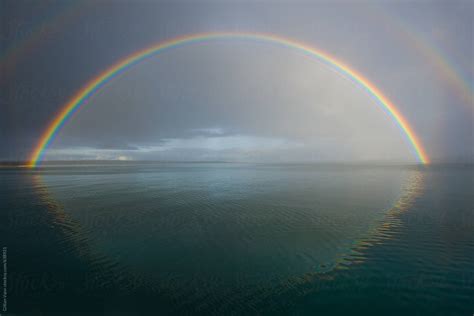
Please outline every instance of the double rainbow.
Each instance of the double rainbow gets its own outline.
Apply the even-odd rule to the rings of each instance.
[[[336,70],[362,88],[391,116],[407,139],[419,161],[424,164],[429,163],[429,159],[420,141],[406,120],[392,102],[372,83],[359,73],[340,61],[326,53],[299,42],[270,34],[230,32],[213,32],[188,35],[168,40],[139,51],[123,59],[101,73],[90,81],[71,98],[62,108],[45,130],[30,157],[29,162],[30,167],[37,167],[42,160],[46,150],[55,138],[58,133],[78,109],[108,83],[135,65],[149,58],[167,50],[188,44],[221,39],[244,39],[259,40],[280,45],[297,50],[318,60]]]

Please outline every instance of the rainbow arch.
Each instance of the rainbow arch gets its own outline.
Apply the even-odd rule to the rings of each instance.
[[[212,32],[210,33],[201,33],[183,36],[164,41],[134,53],[116,63],[91,80],[66,103],[48,126],[41,136],[29,159],[29,166],[34,168],[40,164],[47,149],[61,129],[80,107],[108,83],[135,65],[166,50],[189,44],[221,39],[252,39],[281,45],[298,50],[309,56],[314,58],[336,70],[365,90],[395,121],[410,144],[419,162],[423,164],[429,164],[429,159],[420,141],[406,119],[389,99],[372,83],[365,77],[334,57],[320,50],[315,49],[303,43],[271,34],[259,33],[225,32]]]

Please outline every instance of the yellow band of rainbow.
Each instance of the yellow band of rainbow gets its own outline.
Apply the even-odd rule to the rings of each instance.
[[[45,151],[68,120],[86,101],[113,79],[142,61],[166,50],[188,44],[220,39],[254,39],[277,44],[298,50],[333,68],[365,90],[396,122],[406,137],[419,161],[424,164],[429,163],[429,159],[417,136],[406,120],[395,106],[376,86],[363,76],[340,61],[324,52],[315,49],[305,44],[271,34],[257,33],[227,32],[212,32],[210,33],[201,33],[183,36],[164,41],[130,55],[104,71],[90,81],[71,98],[62,108],[45,130],[30,156],[29,165],[34,168],[42,161]]]

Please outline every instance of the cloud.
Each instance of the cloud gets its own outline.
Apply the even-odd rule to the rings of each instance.
[[[78,160],[82,159],[101,160],[176,160],[182,161],[209,160],[226,160],[230,161],[247,160],[260,160],[264,158],[271,161],[271,155],[276,156],[302,148],[304,144],[286,139],[278,138],[272,138],[244,135],[214,136],[204,136],[200,135],[187,138],[172,138],[160,140],[159,144],[140,147],[130,151],[122,148],[108,149],[92,147],[84,147],[68,149],[66,148],[49,150],[46,159],[57,160]]]
[[[94,146],[95,148],[107,150],[139,150],[139,147],[128,144],[121,144],[117,142],[113,143],[99,143],[99,144]]]
[[[132,160],[130,157],[122,155],[121,155],[117,157],[117,160],[122,161],[127,161]]]
[[[211,137],[201,136],[197,136],[189,138],[172,138],[163,140],[162,146],[150,147],[154,150],[159,150],[164,151],[169,150],[192,149],[196,149],[216,151],[236,149],[243,151],[244,150],[264,150],[288,148],[302,145],[285,139],[277,138],[272,138],[243,135],[231,135],[229,136],[215,136]]]
[[[224,133],[224,129],[219,127],[212,127],[208,128],[199,128],[191,129],[190,131],[194,134],[214,135],[223,135]]]

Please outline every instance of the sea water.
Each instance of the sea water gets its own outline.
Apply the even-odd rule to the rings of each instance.
[[[5,247],[8,266],[8,311],[20,315],[138,315],[181,314],[223,315],[276,314],[398,315],[402,313],[471,315],[474,311],[474,169],[472,165],[443,165],[427,167],[394,165],[291,164],[124,162],[71,162],[44,165],[38,169],[0,168],[1,244]]]

